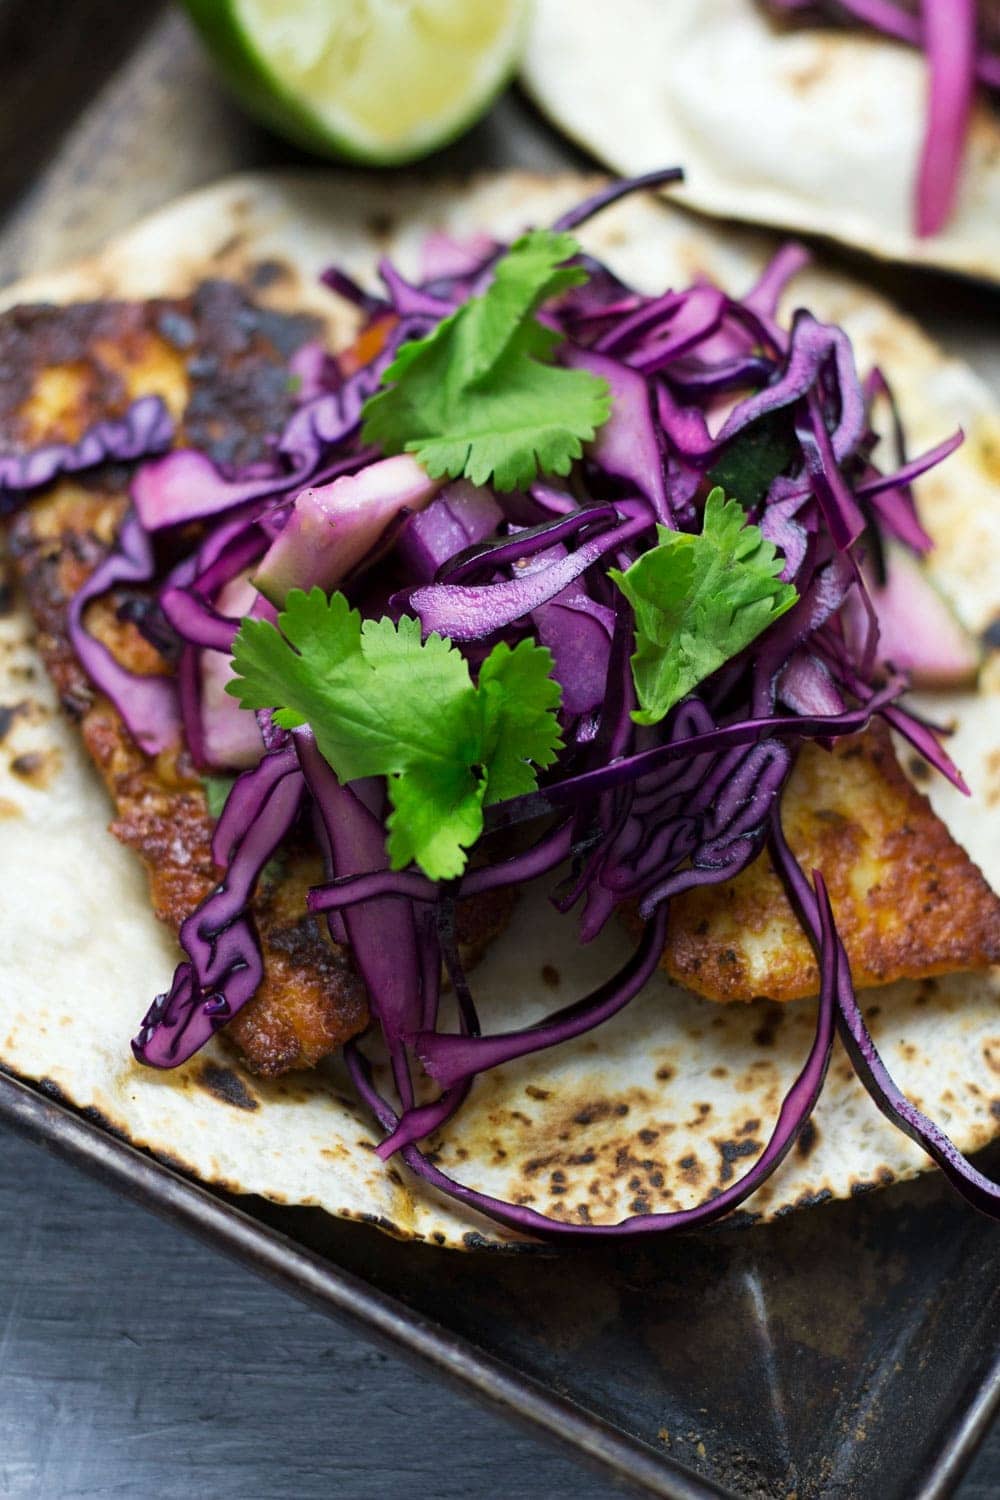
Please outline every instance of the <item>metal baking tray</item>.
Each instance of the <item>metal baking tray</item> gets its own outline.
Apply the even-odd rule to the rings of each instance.
[[[857,1500],[938,1500],[951,1492],[1000,1406],[1000,1287],[997,1228],[954,1200],[936,1177],[791,1216],[765,1229],[720,1230],[658,1245],[555,1253],[461,1255],[397,1243],[366,1226],[210,1191],[135,1150],[39,1088],[0,1073],[0,1119],[287,1288],[550,1435],[637,1492],[684,1500],[723,1496],[807,1500],[836,1493]],[[294,159],[292,153],[250,125],[220,93],[181,16],[157,5],[122,6],[119,0],[0,0],[0,280],[87,252],[147,210],[226,171]],[[516,165],[546,170],[581,162],[514,96],[429,171]],[[983,318],[984,296],[909,274],[880,272],[877,279],[910,304],[948,305],[956,338]]]

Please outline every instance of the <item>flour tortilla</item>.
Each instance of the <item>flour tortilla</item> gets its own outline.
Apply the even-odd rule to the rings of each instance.
[[[521,78],[530,95],[557,126],[619,172],[636,173],[673,163],[685,167],[688,183],[672,197],[704,212],[829,236],[882,258],[920,263],[1000,282],[1000,111],[981,98],[974,111],[956,211],[940,235],[920,240],[912,231],[913,189],[925,123],[928,72],[921,52],[875,33],[827,28],[775,29],[752,0],[538,0]]]
[[[140,862],[106,832],[109,806],[71,727],[58,716],[24,613],[0,621],[0,703],[27,702],[0,749],[0,1064],[25,1078],[45,1081],[137,1143],[219,1187],[378,1223],[394,1234],[451,1246],[512,1242],[516,1237],[439,1199],[373,1154],[377,1134],[353,1100],[340,1064],[270,1084],[244,1073],[221,1040],[172,1074],[143,1070],[132,1061],[128,1042],[151,996],[166,987],[177,955],[174,941],[151,915]],[[595,1221],[620,1219],[634,1207],[691,1205],[741,1171],[766,1137],[783,1092],[808,1049],[814,1004],[718,1006],[675,989],[661,975],[626,1013],[591,1037],[482,1077],[440,1149],[444,1168],[502,1197],[526,1196],[543,1211],[574,1213],[583,1202]],[[336,175],[268,174],[230,179],[156,214],[93,261],[7,290],[0,307],[24,300],[184,293],[201,275],[244,277],[263,260],[283,266],[264,295],[275,305],[306,307],[327,317],[332,340],[344,341],[353,315],[314,279],[330,260],[371,284],[376,255],[388,251],[412,272],[425,231],[487,229],[503,237],[549,219],[597,185],[593,179],[504,175],[465,187],[369,184]],[[849,328],[863,366],[876,359],[896,382],[915,452],[962,423],[971,437],[941,477],[920,482],[924,518],[940,542],[934,570],[971,628],[981,629],[994,611],[1000,552],[1000,496],[988,466],[1000,449],[1000,418],[983,384],[870,293],[823,272],[802,276],[793,297]],[[872,1028],[898,1081],[970,1151],[1000,1134],[1000,991],[987,975],[968,975],[872,991]],[[930,1163],[881,1117],[838,1052],[808,1140],[746,1206],[760,1217],[914,1175]],[[539,891],[522,897],[512,929],[474,976],[487,1030],[514,1027],[588,989],[624,958],[629,940],[616,925],[586,951],[576,948],[573,921],[556,919]],[[651,200],[632,200],[601,217],[581,234],[588,248],[650,291],[705,273],[737,290],[747,287],[770,246],[703,227]],[[1000,880],[999,819],[983,814],[1000,796],[1000,673],[985,674],[994,691],[935,703],[935,713],[958,721],[955,752],[974,790],[971,804],[938,782],[934,803],[995,884]],[[12,758],[35,749],[45,754],[43,785],[31,786],[9,769]]]

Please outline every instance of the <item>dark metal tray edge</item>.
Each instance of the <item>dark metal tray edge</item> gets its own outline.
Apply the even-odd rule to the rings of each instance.
[[[575,1456],[605,1469],[618,1483],[667,1500],[717,1500],[732,1494],[689,1473],[665,1454],[663,1458],[589,1413],[400,1303],[232,1204],[11,1075],[0,1071],[0,1121],[148,1210],[167,1219],[295,1295],[413,1361],[432,1367],[436,1374],[523,1424],[536,1427]],[[988,1411],[974,1432],[968,1458],[990,1422]],[[948,1492],[932,1490],[929,1497]]]
[[[0,1070],[0,1121],[144,1208],[172,1222],[296,1296],[445,1379],[523,1425],[535,1428],[574,1456],[602,1469],[618,1486],[671,1500],[718,1500],[733,1493],[692,1474],[667,1455],[660,1456],[600,1419],[385,1294],[213,1192],[117,1137],[18,1078]],[[1000,1351],[984,1377],[970,1386],[959,1406],[959,1417],[941,1436],[938,1454],[912,1500],[948,1500],[1000,1412]]]

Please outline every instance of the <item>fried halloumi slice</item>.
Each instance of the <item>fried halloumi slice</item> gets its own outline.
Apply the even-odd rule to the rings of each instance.
[[[885,727],[878,723],[859,735],[843,738],[829,751],[814,743],[805,744],[789,779],[782,803],[783,826],[790,846],[805,871],[822,871],[858,988],[984,967],[1000,959],[1000,902],[981,873],[901,770]],[[692,889],[673,901],[663,967],[684,986],[715,1001],[749,1000],[762,995],[783,1002],[815,993],[819,976],[812,951],[765,850],[744,872],[723,884]]]
[[[221,462],[248,463],[266,456],[268,436],[281,426],[293,406],[287,358],[318,329],[313,319],[264,311],[228,282],[207,282],[186,299],[140,303],[100,302],[64,307],[17,307],[0,318],[0,447],[9,452],[47,441],[75,441],[95,421],[123,413],[129,402],[149,393],[164,397],[181,438]],[[78,721],[82,738],[115,804],[112,832],[137,852],[147,870],[153,907],[160,919],[176,928],[219,880],[211,855],[212,822],[200,776],[186,748],[149,758],[134,745],[113,705],[94,691],[76,659],[66,631],[68,602],[112,546],[127,504],[128,468],[111,464],[101,470],[54,483],[15,520],[10,546],[38,629],[38,645],[65,710]],[[265,958],[266,981],[226,1031],[253,1070],[270,1076],[314,1064],[368,1024],[367,996],[346,949],[330,940],[323,923],[305,913],[304,891],[323,876],[318,858],[293,847],[257,892],[253,910]],[[127,668],[142,673],[169,672],[172,666],[140,631],[144,592],[119,590],[91,604],[86,624]]]

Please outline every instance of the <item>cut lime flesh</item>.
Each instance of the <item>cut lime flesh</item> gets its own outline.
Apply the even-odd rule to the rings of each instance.
[[[451,139],[480,115],[514,71],[521,48],[529,0],[186,0],[187,7],[228,79],[250,109],[280,131],[314,150],[381,165],[414,159]]]

